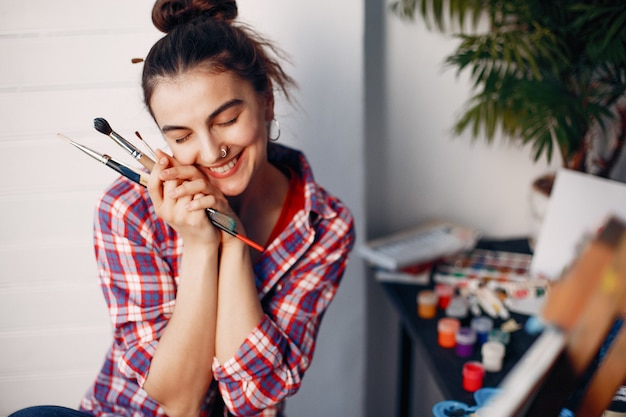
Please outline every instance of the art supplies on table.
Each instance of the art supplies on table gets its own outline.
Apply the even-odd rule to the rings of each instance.
[[[623,260],[626,256],[626,221],[614,216],[604,223],[596,235],[570,264],[548,295],[545,305],[539,317],[543,324],[541,334],[500,384],[502,391],[485,406],[481,417],[520,417],[556,415],[561,406],[566,405],[572,393],[585,383],[583,396],[577,403],[577,415],[585,416],[600,415],[610,406],[613,396],[626,377],[626,369],[623,365],[624,332],[618,336],[606,347],[607,338],[616,320],[622,316],[626,298],[626,281],[620,278],[626,276]],[[595,363],[602,348],[607,348],[608,354]]]
[[[434,276],[434,281],[458,286],[463,285],[470,281],[475,280],[482,282],[494,281],[503,282],[526,282],[529,278],[529,270],[533,255],[521,253],[476,249],[471,251],[444,258],[438,263]]]
[[[428,262],[473,248],[480,234],[474,229],[439,220],[435,220],[424,224],[412,229],[400,232],[378,239],[369,242],[360,248],[360,254],[365,260],[374,265],[392,271],[398,270],[408,266]]]
[[[477,249],[441,259],[437,264],[433,274],[433,282],[456,286],[460,293],[467,297],[471,307],[475,310],[480,309],[490,316],[495,318],[508,319],[510,311],[531,315],[536,313],[540,307],[548,286],[548,280],[532,278],[529,271],[533,256],[529,254],[511,252]]]

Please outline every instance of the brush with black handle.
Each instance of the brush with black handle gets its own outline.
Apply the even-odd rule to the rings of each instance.
[[[119,145],[123,148],[135,159],[139,162],[147,169],[151,171],[155,164],[153,160],[139,150],[133,145],[112,129],[109,123],[103,118],[94,118],[94,126],[97,131],[111,138]]]
[[[66,136],[58,133],[58,137],[65,140],[75,147],[82,151],[93,158],[113,169],[124,176],[137,183],[145,187],[147,186],[148,180],[146,176],[132,168],[114,159],[108,155],[98,153],[87,147],[77,143]]]

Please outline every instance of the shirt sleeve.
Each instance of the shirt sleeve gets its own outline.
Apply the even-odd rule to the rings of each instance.
[[[316,224],[316,238],[305,254],[281,280],[274,290],[263,301],[265,315],[262,321],[250,334],[233,357],[221,364],[215,359],[213,370],[226,405],[235,415],[253,415],[295,393],[300,387],[302,378],[311,361],[321,320],[328,306],[334,297],[346,266],[348,255],[354,243],[353,220],[346,208],[341,214],[329,220],[323,220]]]
[[[118,180],[99,201],[94,222],[94,245],[101,286],[114,328],[116,344],[124,351],[117,364],[119,370],[127,379],[136,380],[141,387],[144,383],[159,338],[173,310],[176,292],[176,284],[172,271],[176,270],[175,259],[160,255],[168,253],[167,247],[155,247],[155,242],[168,242],[160,234],[173,233],[162,223],[154,220],[142,189],[123,180]]]

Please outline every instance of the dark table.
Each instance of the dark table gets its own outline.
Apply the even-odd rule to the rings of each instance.
[[[438,311],[435,319],[421,319],[417,314],[416,295],[424,286],[383,282],[381,284],[399,315],[401,324],[401,336],[398,374],[400,389],[397,407],[397,416],[408,416],[412,381],[412,356],[414,348],[422,352],[439,387],[446,400],[462,401],[470,405],[475,404],[473,394],[464,390],[462,386],[462,368],[464,363],[471,360],[481,361],[480,349],[475,348],[472,357],[462,358],[456,355],[455,349],[443,348],[438,345],[437,326],[438,318],[446,316],[443,311]],[[503,362],[502,370],[498,372],[486,372],[483,387],[497,387],[505,376],[513,367],[536,338],[522,329],[512,333]],[[526,239],[516,239],[514,240],[480,240],[476,247],[482,249],[524,253],[531,253]],[[528,317],[523,315],[511,313],[511,317],[523,326]],[[503,320],[495,320],[494,327],[499,326]]]

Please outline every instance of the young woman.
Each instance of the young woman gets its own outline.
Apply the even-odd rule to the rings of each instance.
[[[147,106],[169,146],[172,156],[160,151],[147,190],[121,177],[108,189],[99,202],[95,224],[95,246],[102,287],[114,326],[114,341],[99,375],[79,406],[82,413],[92,415],[139,416],[168,416],[282,415],[285,398],[296,392],[312,359],[321,318],[335,294],[354,242],[353,221],[348,209],[316,183],[305,157],[299,152],[274,142],[280,132],[274,113],[274,88],[287,92],[294,83],[275,60],[273,46],[236,21],[236,1],[214,0],[157,0],[153,10],[153,23],[168,34],[154,45],[145,60],[142,83]],[[205,209],[214,209],[235,219],[238,232],[266,248],[260,253],[210,224]],[[55,408],[59,416],[73,411]]]

